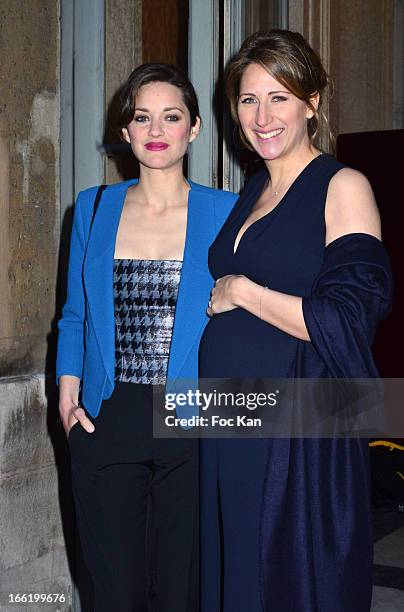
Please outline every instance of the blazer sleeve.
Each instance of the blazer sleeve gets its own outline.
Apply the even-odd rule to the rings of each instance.
[[[86,246],[86,223],[84,217],[84,212],[86,196],[85,192],[80,192],[75,205],[71,237],[67,284],[67,299],[62,311],[62,316],[58,324],[59,333],[57,349],[56,374],[57,384],[61,375],[71,375],[82,378],[84,346],[85,299],[83,281],[83,264]]]

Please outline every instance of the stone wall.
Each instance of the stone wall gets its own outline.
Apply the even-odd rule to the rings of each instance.
[[[338,0],[337,4],[331,2],[330,21],[332,25],[330,35],[330,72],[335,83],[335,94],[330,104],[330,116],[332,124],[336,128],[336,133],[360,132],[393,129],[393,67],[394,9],[392,0],[362,0],[358,3],[347,0]]]
[[[17,606],[10,603],[10,596],[25,593],[64,594],[66,602],[47,604],[49,610],[71,611],[72,588],[64,538],[71,541],[71,502],[66,492],[67,472],[63,467],[63,461],[58,461],[58,470],[55,464],[55,453],[51,440],[61,436],[49,435],[49,419],[46,414],[48,401],[43,375],[14,377],[1,381],[0,410],[0,559],[0,610],[4,612],[41,611],[43,606],[34,604]],[[61,439],[58,447],[64,447]]]
[[[58,3],[54,1],[36,0],[17,3],[2,0],[1,4],[0,71],[1,92],[0,113],[0,173],[1,188],[0,214],[2,267],[0,334],[0,374],[4,376],[43,371],[47,348],[46,337],[53,314],[59,226],[59,216],[56,204],[58,188],[58,127],[59,117],[58,74]]]
[[[0,115],[0,448],[0,611],[41,610],[41,605],[9,604],[9,593],[64,593],[68,602],[47,607],[54,610],[70,610],[71,586],[65,543],[71,512],[63,501],[67,480],[64,439],[57,427],[55,393],[51,380],[52,366],[47,373],[47,363],[52,364],[54,340],[53,327],[60,224],[58,196],[59,168],[59,2],[55,0],[24,0],[20,2],[0,0],[0,79],[1,84]]]
[[[390,0],[358,0],[354,3],[350,0],[289,0],[289,19],[290,29],[301,32],[319,53],[334,85],[332,99],[326,102],[324,109],[329,118],[334,137],[345,133],[393,129],[393,78],[394,56],[393,42],[394,34],[394,3]],[[328,126],[323,125],[320,143],[324,148],[328,148]]]

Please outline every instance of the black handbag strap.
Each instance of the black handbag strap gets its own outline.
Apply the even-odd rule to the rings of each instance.
[[[94,222],[95,216],[99,206],[103,191],[108,186],[104,184],[99,186],[95,197],[92,214],[91,218],[90,225],[85,251],[85,255],[86,257],[88,247],[90,240],[92,227]]]
[[[99,206],[103,191],[108,186],[104,184],[99,186],[96,195],[94,202],[93,210],[92,215],[89,232],[89,237],[90,235],[94,220]]]

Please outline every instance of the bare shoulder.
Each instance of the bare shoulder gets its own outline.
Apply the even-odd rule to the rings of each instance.
[[[325,210],[326,232],[326,243],[328,244],[340,236],[350,233],[366,233],[381,239],[380,216],[372,189],[368,180],[362,173],[350,168],[343,168],[334,175],[329,184]]]
[[[348,167],[344,167],[335,174],[330,181],[329,186],[329,193],[337,197],[353,196],[353,195],[370,197],[374,200],[373,192],[369,182],[365,175],[358,171]]]

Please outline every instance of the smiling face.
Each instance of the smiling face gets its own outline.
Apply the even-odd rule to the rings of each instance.
[[[141,87],[136,95],[133,120],[122,131],[124,139],[131,144],[132,151],[141,165],[151,169],[167,169],[176,166],[182,167],[182,161],[187,149],[188,144],[195,139],[199,131],[200,121],[198,117],[195,126],[191,126],[189,111],[184,102],[179,88],[166,82],[152,82]]]
[[[265,160],[269,161],[290,155],[311,147],[307,129],[307,120],[313,116],[313,112],[306,103],[298,98],[277,81],[260,65],[252,63],[245,70],[241,79],[237,108],[238,117],[245,137],[255,151]],[[312,104],[316,105],[316,100],[312,100]]]

